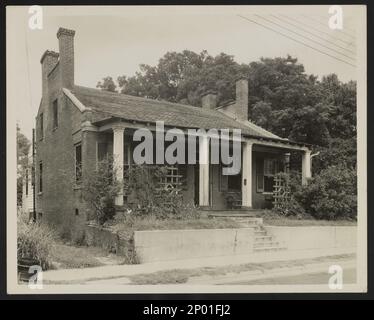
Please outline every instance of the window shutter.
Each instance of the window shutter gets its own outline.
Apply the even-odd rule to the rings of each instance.
[[[257,192],[264,192],[264,159],[260,158],[258,158],[256,162],[256,184]]]

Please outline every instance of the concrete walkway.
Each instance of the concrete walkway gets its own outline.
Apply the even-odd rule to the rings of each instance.
[[[334,249],[335,250],[304,250],[289,252],[290,251],[271,252],[267,252],[247,255],[229,256],[211,257],[195,259],[155,262],[135,265],[126,265],[104,266],[91,268],[77,269],[68,269],[47,271],[43,273],[43,281],[47,284],[73,284],[84,283],[89,281],[119,278],[124,278],[138,274],[145,274],[160,271],[180,269],[192,269],[204,267],[216,267],[232,265],[237,265],[249,263],[257,263],[277,261],[282,261],[306,259],[321,257],[342,255],[355,253],[350,251]]]

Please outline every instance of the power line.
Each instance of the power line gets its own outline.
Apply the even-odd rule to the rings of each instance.
[[[304,30],[304,32],[308,33],[326,42],[339,48],[349,52],[353,54],[355,54],[355,52],[344,47],[338,45],[322,37],[303,28],[292,23],[287,21],[288,20],[282,19],[282,18],[275,15],[270,15],[281,21],[293,26],[302,30]]]
[[[337,31],[339,31],[343,33],[348,35],[349,36],[355,38],[355,30],[347,28],[348,27],[344,27],[344,30],[348,31],[346,33],[341,29],[337,29]],[[319,23],[325,25],[326,23],[325,19],[319,16],[314,16],[316,21],[319,21]]]
[[[294,18],[290,17],[286,15],[280,15],[286,18],[294,21],[302,25],[304,25],[316,31],[326,35],[339,41],[349,46],[355,46],[354,43],[346,41],[334,36],[330,33],[326,32],[316,28],[315,27],[308,24],[304,22],[301,22]]]
[[[346,57],[352,60],[355,60],[355,58],[352,58],[352,57],[340,52],[325,45],[308,37],[304,36],[304,35],[292,30],[277,23],[271,20],[256,14],[254,14],[264,20],[269,22],[279,27],[297,35],[316,44],[321,46],[336,53]]]
[[[316,18],[313,18],[307,15],[302,15],[305,17],[309,19],[310,20],[314,21],[323,26],[327,28],[327,27],[326,23],[322,23],[321,21]],[[354,39],[355,39],[355,36],[348,33],[349,32],[345,32],[342,30],[338,29],[334,29],[334,31],[337,31],[350,37]]]
[[[309,48],[332,58],[339,61],[354,67],[356,67],[356,65],[334,56],[330,54],[318,49],[303,42],[299,40],[289,36],[272,28],[253,20],[249,18],[245,17],[241,15],[237,15],[241,18],[261,26],[265,28],[283,36],[287,38],[305,46]]]
[[[31,82],[29,62],[30,62],[29,57],[29,46],[27,34],[26,28],[24,29],[25,43],[26,48],[27,64],[26,62],[27,67],[28,85],[29,92],[30,106],[28,107],[32,108],[32,97]]]

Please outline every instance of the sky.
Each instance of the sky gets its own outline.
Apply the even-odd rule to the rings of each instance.
[[[87,7],[73,6],[69,7],[43,6],[43,30],[33,30],[29,28],[28,23],[30,16],[28,6],[7,6],[7,109],[11,108],[23,133],[30,139],[41,97],[41,71],[40,58],[46,49],[58,51],[57,31],[60,26],[75,30],[75,83],[83,86],[94,87],[104,77],[109,75],[115,79],[122,75],[132,76],[139,68],[140,63],[155,65],[166,52],[188,50],[199,52],[206,49],[212,56],[222,52],[233,55],[238,63],[247,63],[257,61],[262,57],[286,57],[289,53],[304,65],[306,73],[320,76],[336,73],[342,82],[357,79],[357,50],[360,43],[357,43],[357,6],[343,6],[343,30],[333,30],[328,27],[329,13],[329,6],[290,6],[276,7],[272,6],[186,7],[178,6],[170,7]]]

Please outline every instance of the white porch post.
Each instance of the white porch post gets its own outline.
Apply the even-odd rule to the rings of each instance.
[[[308,149],[304,151],[302,155],[302,185],[306,185],[309,178],[311,178],[311,150]]]
[[[205,135],[200,137],[199,142],[199,206],[210,206],[209,197],[209,137]]]
[[[243,144],[243,148],[242,169],[242,207],[252,208],[252,150],[253,142],[245,140]]]
[[[115,205],[122,206],[123,204],[123,176],[124,170],[123,172],[124,156],[124,127],[113,127],[113,155],[114,167],[116,170],[116,174],[115,179],[120,183],[121,187],[119,192],[115,199]]]

